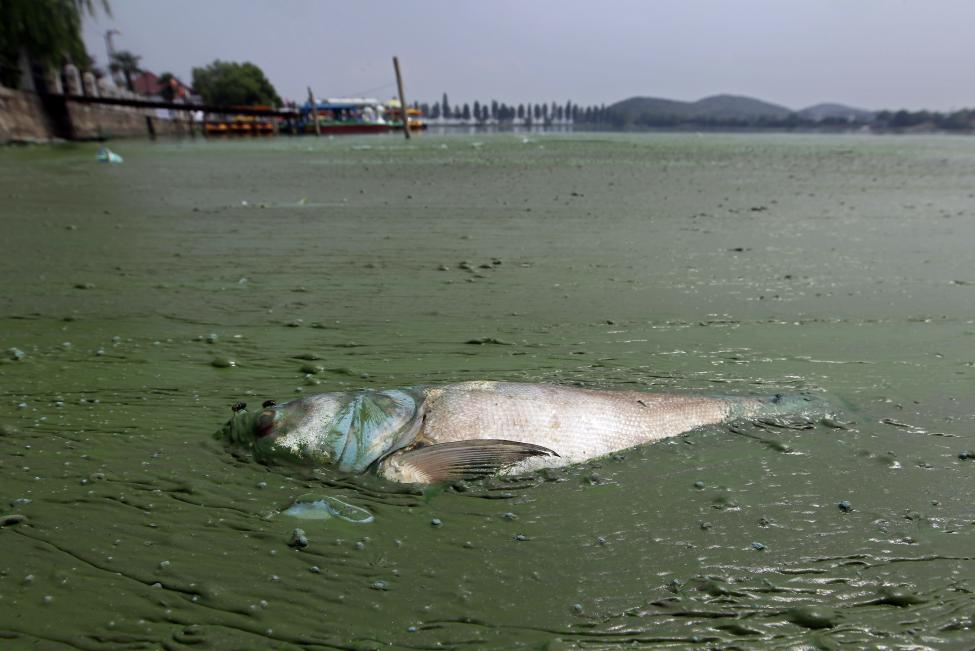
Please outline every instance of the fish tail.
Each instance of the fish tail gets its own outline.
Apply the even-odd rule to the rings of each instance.
[[[829,416],[832,410],[829,402],[820,396],[808,393],[799,393],[795,394],[777,394],[765,397],[736,397],[726,398],[731,404],[731,411],[729,415],[730,419],[745,418],[768,418],[780,416],[794,416],[810,418],[821,418]]]

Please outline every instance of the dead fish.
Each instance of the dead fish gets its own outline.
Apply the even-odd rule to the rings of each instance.
[[[825,416],[825,401],[809,394],[744,397],[581,389],[557,385],[486,381],[473,381],[446,385],[330,393],[304,397],[279,405],[268,401],[260,412],[250,413],[238,402],[234,415],[215,436],[250,450],[260,462],[285,460],[316,465],[331,465],[344,472],[357,473],[373,470],[390,481],[428,483],[481,477],[497,473],[516,474],[540,468],[573,464],[710,425],[734,420],[790,416]]]

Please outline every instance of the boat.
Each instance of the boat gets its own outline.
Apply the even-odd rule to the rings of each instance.
[[[403,127],[401,105],[398,99],[391,99],[385,105],[385,109],[386,117],[392,129],[401,130]],[[421,110],[415,107],[407,107],[407,115],[409,122],[409,127],[412,132],[428,128]]]
[[[318,128],[321,133],[332,134],[376,133],[387,132],[391,127],[384,114],[384,108],[378,100],[363,98],[328,98],[317,103],[314,108],[309,101],[300,107],[299,129],[306,133],[316,133],[315,120],[317,111]]]
[[[275,133],[273,118],[269,118],[251,115],[236,115],[228,114],[224,116],[207,120],[204,125],[205,135],[269,135]],[[238,107],[239,108],[271,110],[271,107],[258,106]]]

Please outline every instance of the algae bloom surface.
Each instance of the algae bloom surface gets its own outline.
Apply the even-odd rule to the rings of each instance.
[[[0,284],[0,639],[4,648],[158,649],[605,648],[624,646],[966,648],[975,636],[975,473],[972,394],[975,343],[975,141],[968,138],[750,135],[541,135],[529,140],[501,135],[467,137],[312,139],[112,145],[125,163],[99,166],[94,145],[0,150]],[[476,380],[565,383],[589,387],[750,395],[808,392],[847,406],[840,419],[812,425],[773,421],[713,428],[570,468],[423,490],[301,465],[261,465],[211,439],[237,402],[287,401],[301,394]],[[297,520],[284,512],[295,503],[329,518]]]

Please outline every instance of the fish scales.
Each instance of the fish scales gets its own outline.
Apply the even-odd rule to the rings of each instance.
[[[562,465],[575,463],[623,449],[673,436],[709,424],[719,423],[729,417],[732,408],[728,400],[703,396],[658,394],[630,391],[605,391],[550,385],[496,382],[466,382],[428,390],[424,404],[424,423],[420,431],[420,439],[431,444],[476,439],[504,439],[521,441],[549,448],[559,455],[558,459],[533,459],[532,465]]]

